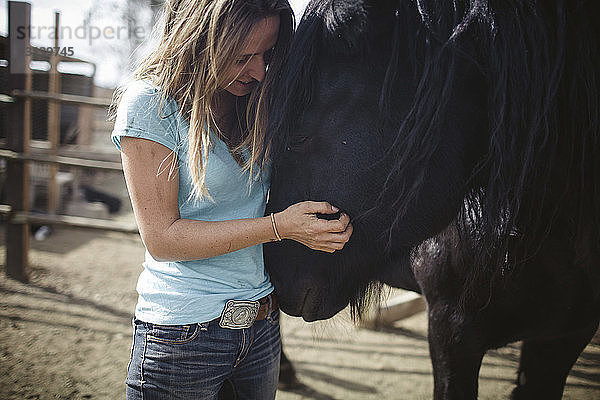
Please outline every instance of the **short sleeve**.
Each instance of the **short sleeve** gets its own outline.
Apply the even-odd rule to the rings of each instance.
[[[161,105],[161,94],[158,88],[145,81],[137,80],[127,86],[118,105],[115,123],[111,136],[112,141],[121,152],[121,137],[126,136],[152,140],[161,144],[176,152],[180,144],[177,119],[178,109],[176,102],[166,96]]]

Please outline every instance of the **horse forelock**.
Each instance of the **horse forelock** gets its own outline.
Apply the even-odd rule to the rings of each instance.
[[[335,54],[351,54],[361,49],[364,42],[362,38],[367,29],[367,13],[365,7],[364,1],[358,0],[331,0],[323,2],[316,2],[317,7],[314,10],[309,8],[307,15],[310,17],[313,12],[315,17],[322,19],[323,27],[321,42],[328,52],[332,52]]]
[[[324,57],[349,56],[355,54],[362,54],[366,47],[367,16],[364,2],[360,0],[326,0],[324,1],[311,1],[306,8],[293,40],[287,61],[279,79],[275,83],[276,87],[275,94],[271,101],[271,111],[267,139],[272,145],[275,157],[283,151],[291,128],[304,113],[312,99],[320,64]]]

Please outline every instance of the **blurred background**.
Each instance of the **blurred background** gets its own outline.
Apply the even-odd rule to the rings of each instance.
[[[157,40],[153,33],[161,4],[159,0],[32,0],[16,14],[23,24],[31,26],[31,41],[20,55],[30,54],[28,81],[16,81],[8,74],[8,0],[0,0],[0,220],[3,224],[0,233],[0,399],[115,399],[124,397],[124,382],[131,344],[131,319],[137,296],[135,288],[144,255],[123,178],[119,153],[109,139],[113,124],[107,120],[107,110],[115,87],[128,81],[134,68]],[[433,385],[427,338],[427,320],[421,297],[399,293],[390,289],[390,302],[379,306],[393,311],[387,324],[356,327],[344,311],[332,321],[312,324],[286,316],[281,317],[284,346],[297,371],[300,384],[278,392],[277,400],[314,399],[430,399]],[[518,365],[519,347],[518,343],[486,354],[480,376],[480,399],[508,398]],[[600,339],[593,340],[570,373],[564,399],[600,399]],[[307,0],[291,0],[298,21]],[[404,295],[402,304],[393,302]]]

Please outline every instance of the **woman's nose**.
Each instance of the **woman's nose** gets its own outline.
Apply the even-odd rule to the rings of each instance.
[[[247,66],[247,70],[249,75],[258,82],[262,82],[265,76],[266,66],[264,59],[261,55],[255,55],[252,59]]]

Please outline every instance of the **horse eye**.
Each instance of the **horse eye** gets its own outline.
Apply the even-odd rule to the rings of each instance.
[[[303,146],[309,142],[309,137],[307,136],[303,136],[297,135],[299,136],[294,136],[290,137],[290,139],[287,146],[286,145],[286,150],[291,151],[296,151],[300,150]]]
[[[296,136],[298,137],[294,137],[293,143],[296,144],[301,144],[307,141],[308,140],[308,136]]]

